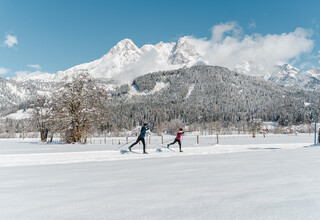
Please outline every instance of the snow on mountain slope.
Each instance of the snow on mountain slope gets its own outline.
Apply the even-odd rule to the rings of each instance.
[[[273,72],[271,76],[267,79],[270,81],[277,84],[287,86],[304,88],[305,89],[317,90],[320,89],[320,73],[317,72],[317,69],[306,71],[302,71],[288,64],[285,64],[281,66],[280,65],[278,71]]]
[[[15,80],[20,82],[31,81],[46,82],[50,82],[54,81],[56,76],[55,74],[45,73],[38,72],[34,72],[34,73],[14,77]]]
[[[31,109],[26,109],[25,111],[21,109],[22,110],[19,110],[15,113],[10,114],[3,118],[6,119],[6,118],[11,119],[18,120],[30,118],[32,117],[33,109],[29,108]]]
[[[129,87],[129,91],[127,96],[130,98],[133,96],[138,95],[145,95],[152,94],[156,93],[169,86],[169,83],[159,82],[157,82],[155,86],[152,90],[145,92],[141,92],[137,86],[136,85],[132,85]]]
[[[122,78],[128,79],[127,82],[138,76],[151,72],[163,70],[170,70],[194,66],[201,61],[201,57],[192,44],[188,41],[188,37],[184,37],[179,39],[177,43],[167,43],[161,42],[155,45],[148,44],[139,48],[129,39],[125,39],[121,41],[115,46],[105,55],[100,58],[100,59],[73,67],[65,71],[58,71],[54,80],[60,80],[64,77],[78,70],[87,70],[93,77],[110,79],[115,78],[117,79]]]
[[[234,71],[238,72],[242,74],[257,76],[273,83],[280,85],[307,89],[314,90],[320,90],[320,69],[315,69],[307,71],[303,71],[299,69],[288,64],[281,65],[276,66],[276,64],[272,70],[264,70],[262,66],[256,65],[252,63],[247,62],[243,62],[235,66]],[[258,74],[263,73],[265,74]]]
[[[201,61],[201,57],[199,53],[198,53],[193,45],[188,41],[188,37],[182,37],[184,38],[180,38],[177,43],[174,47],[173,53],[171,57],[170,58],[171,63],[174,65],[184,65],[188,67],[189,67],[195,64],[199,61]]]
[[[190,85],[187,93],[185,97],[186,100],[191,94],[194,89],[195,85],[196,84],[192,84],[191,87]]]

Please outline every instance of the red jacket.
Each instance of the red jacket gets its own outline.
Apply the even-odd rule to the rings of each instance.
[[[177,138],[179,141],[182,135],[183,134],[185,133],[183,131],[179,131],[177,134],[176,140]]]

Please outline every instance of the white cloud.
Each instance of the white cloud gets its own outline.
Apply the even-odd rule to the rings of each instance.
[[[309,70],[314,68],[315,66],[315,64],[311,62],[304,62],[300,64],[298,68],[301,69]]]
[[[8,73],[10,71],[8,69],[1,67],[0,68],[0,75],[3,75]]]
[[[4,46],[6,46],[10,48],[14,46],[16,44],[18,44],[17,36],[9,35],[11,34],[6,34],[6,38],[4,42],[3,41]]]
[[[38,70],[42,68],[39,64],[31,64],[27,65],[27,67],[35,69],[39,69]]]
[[[256,27],[256,23],[253,21],[249,24],[249,28],[255,28]]]
[[[125,67],[121,74],[117,74],[115,77],[118,81],[123,82],[123,83],[133,79],[139,76],[143,73],[154,72],[166,69],[167,70],[172,69],[172,67],[168,64],[158,63],[159,58],[159,54],[157,53],[155,49],[151,49],[150,51],[146,52],[140,57],[139,61],[130,64]]]
[[[15,72],[15,75],[19,77],[32,76],[38,76],[43,74],[47,74],[46,72],[42,72],[37,70],[38,71],[32,71],[22,70],[24,71],[19,71]]]
[[[36,71],[21,71],[15,72],[15,79],[23,81],[28,80],[51,80],[53,79],[55,75],[47,72],[42,72],[38,70]]]
[[[259,34],[247,35],[243,35],[241,27],[238,26],[236,22],[230,22],[213,26],[211,39],[198,39],[190,36],[190,42],[195,45],[196,49],[202,56],[207,64],[223,66],[233,69],[238,64],[245,62],[249,62],[251,66],[255,66],[254,71],[261,72],[271,71],[274,67],[275,64],[280,64],[294,62],[304,53],[311,52],[314,46],[314,42],[311,38],[312,32],[299,27],[294,31],[289,33],[275,34],[269,34],[264,36]]]
[[[222,24],[214,26],[213,25],[212,32],[212,36],[211,41],[219,42],[220,41],[223,39],[224,35],[230,32],[233,32],[233,35],[239,35],[242,31],[240,26],[235,22],[229,22]]]

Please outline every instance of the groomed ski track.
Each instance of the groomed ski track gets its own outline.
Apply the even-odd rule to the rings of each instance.
[[[72,163],[94,162],[105,161],[135,160],[144,159],[148,159],[166,157],[179,157],[203,155],[207,155],[229,153],[252,151],[274,151],[288,149],[302,148],[310,145],[310,143],[299,143],[295,144],[270,144],[248,145],[216,145],[201,147],[189,147],[183,148],[183,152],[179,152],[178,147],[172,147],[173,151],[168,150],[161,148],[163,152],[156,152],[157,148],[147,149],[148,154],[142,154],[141,148],[134,151],[138,153],[129,153],[121,154],[119,150],[100,150],[92,151],[70,152],[46,152],[46,151],[34,153],[26,152],[28,153],[14,153],[1,155],[1,150],[0,153],[0,167],[24,166],[33,165],[67,164]],[[72,145],[72,149],[76,149],[77,145]],[[45,148],[51,145],[41,145]],[[67,144],[65,149],[68,149]],[[54,146],[50,147],[54,149]]]

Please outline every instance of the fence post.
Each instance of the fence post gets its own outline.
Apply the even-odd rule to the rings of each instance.
[[[199,146],[199,135],[197,135],[197,143]]]
[[[151,144],[151,135],[149,135],[149,144]]]
[[[119,140],[119,146],[121,143],[119,138]]]
[[[104,139],[104,144],[106,144],[106,136]]]
[[[317,143],[316,136],[317,138],[317,121],[315,121],[315,125],[314,134],[314,145],[318,144]]]
[[[113,138],[112,140],[112,146],[114,143]]]
[[[161,144],[163,144],[163,135],[161,135]]]
[[[126,138],[126,144],[128,144],[128,135]]]
[[[219,144],[219,134],[217,132],[217,144]]]

